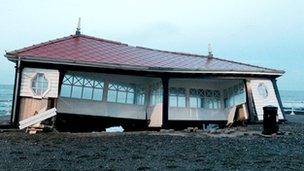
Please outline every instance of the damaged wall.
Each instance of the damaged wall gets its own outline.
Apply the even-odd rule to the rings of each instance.
[[[278,118],[280,119],[284,119],[284,117],[280,107],[279,106],[278,100],[276,96],[273,84],[271,80],[261,79],[257,79],[253,80],[250,80],[250,84],[252,89],[253,98],[257,114],[258,120],[263,120],[263,107],[266,106],[271,105],[277,107],[278,107]]]
[[[33,68],[24,68],[22,71],[20,94],[21,97],[20,100],[19,121],[26,119],[40,112],[46,111],[50,106],[50,102],[51,104],[50,98],[54,99],[58,97],[59,74],[58,70],[43,69]],[[41,76],[42,77],[38,77],[38,75]]]

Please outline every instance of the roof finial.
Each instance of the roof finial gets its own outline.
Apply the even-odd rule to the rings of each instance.
[[[210,42],[208,45],[208,57],[213,57],[212,48]]]
[[[76,34],[78,37],[81,33],[80,30],[81,22],[81,18],[79,16],[78,21],[78,22],[76,30]]]

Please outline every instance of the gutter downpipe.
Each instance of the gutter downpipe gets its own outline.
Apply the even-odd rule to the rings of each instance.
[[[10,124],[14,126],[18,126],[16,124],[17,109],[18,95],[18,94],[20,87],[19,88],[20,84],[19,85],[20,81],[20,73],[21,69],[20,68],[21,64],[21,60],[19,56],[17,62],[16,67],[16,71],[15,69],[16,74],[15,79],[14,90],[13,103],[12,108],[11,119]]]

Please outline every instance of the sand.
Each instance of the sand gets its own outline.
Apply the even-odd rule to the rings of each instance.
[[[304,168],[304,124],[297,121],[301,120],[304,121],[303,117],[300,119],[291,118],[292,122],[280,125],[280,130],[289,134],[268,138],[262,137],[255,134],[242,134],[237,136],[227,137],[214,137],[210,136],[204,132],[197,133],[175,132],[140,132],[118,133],[44,133],[33,135],[29,135],[22,132],[8,132],[0,133],[0,170],[112,170],[166,170],[171,169],[182,170],[186,169],[193,170],[280,170],[299,170]],[[246,128],[246,132],[258,132],[262,131],[261,125],[253,125]]]

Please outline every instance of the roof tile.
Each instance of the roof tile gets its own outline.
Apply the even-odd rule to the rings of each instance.
[[[82,62],[98,64],[104,64],[125,65],[166,69],[170,68],[175,70],[210,71],[226,71],[247,72],[280,73],[277,75],[282,75],[283,71],[250,65],[241,63],[212,57],[212,58],[206,56],[176,52],[163,51],[141,47],[130,46],[126,44],[118,42],[82,35],[78,36],[72,35],[70,36],[61,38],[28,47],[7,53],[7,56],[20,57],[28,57],[48,60],[52,60],[70,62]]]

